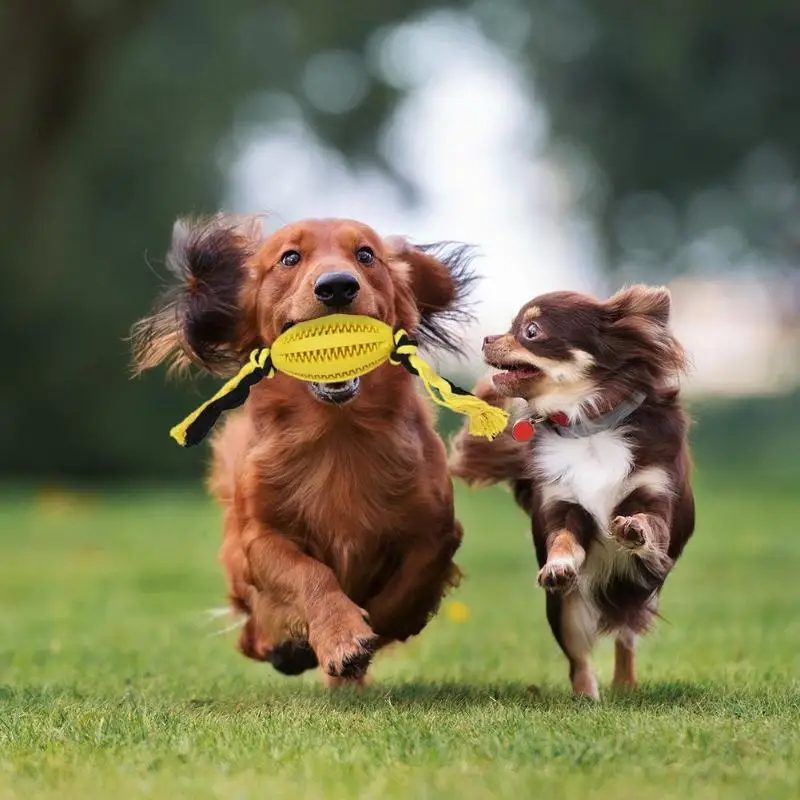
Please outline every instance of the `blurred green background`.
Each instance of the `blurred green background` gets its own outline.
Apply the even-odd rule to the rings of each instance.
[[[482,247],[477,336],[504,325],[521,301],[543,289],[569,286],[602,292],[634,279],[673,283],[678,331],[698,354],[696,376],[688,387],[700,424],[696,438],[701,465],[782,470],[798,460],[797,393],[800,218],[800,114],[796,100],[800,6],[788,0],[627,3],[616,0],[479,0],[464,2],[197,0],[1,0],[0,21],[2,120],[0,124],[0,248],[4,289],[0,298],[0,336],[6,348],[0,404],[0,474],[13,481],[85,481],[176,478],[199,473],[204,454],[180,452],[165,433],[209,388],[167,385],[161,374],[129,382],[125,336],[131,323],[146,312],[165,276],[162,262],[175,216],[224,208],[274,211],[278,221],[315,214],[358,216],[387,233],[404,233],[416,238],[466,239]],[[474,358],[451,369],[466,382],[479,367]]]

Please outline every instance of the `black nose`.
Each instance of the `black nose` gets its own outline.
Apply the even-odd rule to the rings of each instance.
[[[357,296],[360,288],[358,280],[353,274],[346,272],[326,272],[318,277],[314,286],[314,292],[317,298],[328,307],[343,307],[349,305]]]

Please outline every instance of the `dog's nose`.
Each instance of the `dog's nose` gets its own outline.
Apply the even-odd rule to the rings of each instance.
[[[482,349],[484,349],[490,344],[500,338],[498,334],[484,337],[483,342]]]
[[[360,287],[358,280],[354,275],[348,272],[326,272],[318,277],[314,286],[314,292],[317,298],[328,307],[343,307],[348,305],[357,297]]]

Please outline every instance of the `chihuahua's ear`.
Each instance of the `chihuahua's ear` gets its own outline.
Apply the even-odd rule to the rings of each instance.
[[[412,292],[419,315],[419,322],[412,334],[420,343],[459,353],[461,349],[458,334],[451,329],[454,324],[465,324],[472,319],[468,303],[468,296],[476,280],[472,267],[474,255],[473,248],[467,245],[452,243],[439,243],[414,246],[402,237],[391,237],[386,240],[391,260],[402,269]]]
[[[245,307],[246,283],[251,278],[247,265],[262,238],[261,223],[257,217],[245,218],[219,214],[209,218],[197,220],[179,220],[175,225],[166,264],[178,283],[159,298],[151,314],[134,325],[131,334],[135,374],[169,360],[172,369],[183,369],[193,363],[212,373],[225,375],[238,368],[246,355],[258,343],[254,315]]]
[[[605,303],[607,320],[602,341],[614,354],[615,358],[637,359],[651,371],[654,380],[664,374],[678,376],[688,370],[688,358],[683,348],[671,332],[670,325],[671,296],[667,287],[650,287],[642,285],[633,285],[618,292]]]
[[[645,318],[666,327],[669,323],[671,304],[671,296],[669,291],[665,286],[653,287],[642,285],[634,285],[621,290],[609,299],[606,304],[611,316],[617,319],[627,316],[635,316]]]

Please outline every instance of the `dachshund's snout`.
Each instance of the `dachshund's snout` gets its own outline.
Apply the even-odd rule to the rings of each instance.
[[[326,306],[332,308],[343,308],[353,302],[359,293],[360,286],[356,276],[348,272],[326,272],[319,276],[314,285],[315,296]]]

